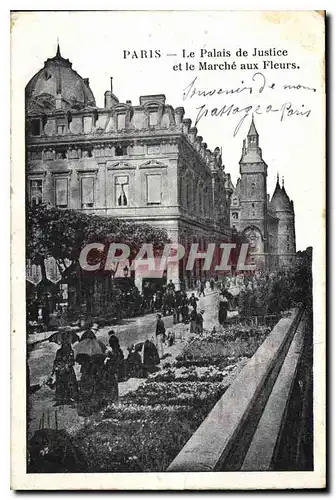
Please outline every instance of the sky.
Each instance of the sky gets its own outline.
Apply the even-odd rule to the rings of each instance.
[[[75,70],[84,78],[88,78],[98,106],[103,107],[105,91],[110,89],[110,77],[113,76],[113,91],[122,103],[129,100],[138,105],[140,95],[166,94],[166,104],[185,107],[185,117],[197,122],[198,133],[212,150],[218,145],[222,150],[223,164],[235,183],[239,175],[239,162],[243,140],[248,132],[253,111],[264,160],[268,166],[268,193],[273,194],[277,173],[284,177],[285,187],[295,206],[297,249],[301,251],[323,237],[321,231],[324,200],[324,144],[323,19],[319,14],[311,12],[290,13],[244,12],[193,12],[189,11],[139,12],[37,12],[14,13],[12,19],[12,90],[18,110],[21,102],[23,111],[24,87],[33,75],[42,67],[45,60],[55,55],[58,39],[63,57],[70,59]],[[226,69],[201,69],[203,65],[226,64]],[[213,91],[213,96],[193,95],[192,89],[200,91]],[[147,56],[160,52],[162,57],[141,57],[141,51],[147,51]],[[263,55],[253,56],[254,49],[263,51]],[[194,65],[194,70],[186,70],[186,64]],[[242,69],[240,64],[251,65],[250,69]],[[273,51],[282,51],[280,55],[272,56]],[[222,116],[215,116],[224,107]]]

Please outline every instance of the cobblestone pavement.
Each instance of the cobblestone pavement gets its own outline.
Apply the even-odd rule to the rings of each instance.
[[[109,326],[99,329],[96,337],[108,344],[108,331],[114,329],[118,337],[126,358],[127,355],[127,345],[155,338],[156,314],[150,314],[140,317],[123,320],[121,325]],[[39,422],[44,412],[45,426],[49,410],[50,427],[55,427],[54,391],[44,384],[41,388],[29,397],[29,415],[28,434],[30,437],[39,426]],[[31,385],[37,384],[46,380],[51,373],[55,354],[59,346],[57,344],[46,341],[36,345],[30,354],[29,361]],[[182,351],[189,338],[189,325],[179,324],[173,326],[173,320],[171,316],[163,318],[167,330],[175,331],[176,341],[173,347],[164,347],[164,354],[173,359]],[[58,428],[64,428],[70,432],[74,432],[85,424],[85,417],[78,416],[76,408],[66,405],[57,407]],[[198,310],[204,309],[204,328],[211,329],[218,324],[217,320],[218,302],[218,293],[207,290],[206,296],[200,298]],[[133,378],[119,384],[119,392],[121,396],[132,390],[136,389],[144,380]],[[79,377],[79,365],[75,364],[75,370]]]

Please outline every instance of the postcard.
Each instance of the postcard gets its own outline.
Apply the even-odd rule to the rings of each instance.
[[[11,484],[14,490],[245,490],[326,488],[325,413],[325,134],[325,11],[109,11],[12,11],[11,24],[12,327],[11,338],[12,417]]]

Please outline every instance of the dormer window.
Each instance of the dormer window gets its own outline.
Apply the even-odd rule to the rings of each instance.
[[[127,147],[125,146],[116,146],[115,149],[115,156],[126,156],[127,154]]]

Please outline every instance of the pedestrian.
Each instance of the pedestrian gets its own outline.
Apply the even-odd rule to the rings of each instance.
[[[201,310],[200,312],[196,314],[196,316],[195,320],[196,324],[195,333],[198,334],[202,334],[203,332],[203,320],[204,322],[203,316],[204,310]]]
[[[190,333],[196,333],[196,328],[197,322],[196,324],[197,318],[197,310],[195,309],[193,309],[190,314]]]
[[[182,303],[182,296],[180,291],[176,291],[178,292],[175,292],[174,313],[173,314],[173,323],[175,324],[180,322],[180,318]]]
[[[104,364],[105,356],[91,356],[82,364],[81,377],[79,384],[79,397],[78,414],[82,416],[88,416],[95,412],[99,411],[106,403],[106,377]]]
[[[211,278],[210,281],[210,288],[212,292],[214,290],[215,282],[213,278]]]
[[[229,305],[228,299],[224,296],[223,298],[224,299],[219,302],[219,306],[218,317],[219,324],[223,326],[227,318],[228,305]]]
[[[61,347],[57,350],[53,366],[51,377],[55,374],[56,378],[55,406],[75,403],[78,396],[78,388],[76,376],[74,370],[74,366],[75,362],[74,357],[74,353],[71,346],[70,337],[64,336]]]
[[[144,373],[142,361],[140,353],[135,348],[134,343],[133,345],[128,347],[127,349],[129,354],[126,360],[125,366],[126,374],[127,378],[139,378],[143,377],[143,373]]]
[[[159,355],[157,349],[155,345],[152,341],[147,339],[144,343],[143,348],[143,367],[145,374],[146,375],[152,372],[157,370],[156,366],[160,364],[160,360]]]
[[[167,344],[170,348],[175,342],[175,332],[169,331],[167,337]]]
[[[163,356],[163,345],[165,334],[165,327],[161,314],[157,314],[156,331],[156,340],[157,348],[159,352],[161,359]]]
[[[174,292],[175,292],[175,286],[172,280],[171,278],[167,286],[167,291]]]
[[[197,309],[197,302],[200,300],[195,296],[194,291],[191,295],[190,300],[189,298],[189,303],[195,312]]]
[[[181,302],[181,306],[182,320],[184,324],[188,323],[189,319],[189,311],[188,302],[189,304],[188,298],[186,292],[183,292],[183,294]]]
[[[199,291],[199,298],[202,294],[205,298],[205,285],[204,281],[202,281],[200,282]]]
[[[107,360],[105,364],[109,365],[113,365],[113,370],[116,375],[118,383],[119,382],[125,379],[125,368],[124,355],[119,343],[119,339],[116,336],[114,330],[108,331],[109,337],[109,345],[107,349]]]

